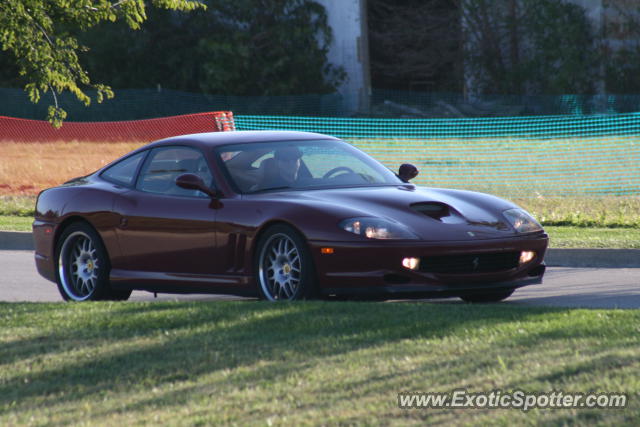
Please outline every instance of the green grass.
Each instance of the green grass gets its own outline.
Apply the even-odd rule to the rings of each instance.
[[[640,365],[640,311],[533,308],[494,305],[309,302],[290,304],[273,304],[257,302],[192,302],[174,303],[0,304],[0,425],[121,425],[144,424],[179,425],[319,425],[489,424],[512,424],[632,425],[639,419]],[[623,410],[567,409],[522,411],[518,410],[430,409],[398,410],[397,393],[403,391],[449,391],[460,388],[475,392],[502,390],[629,393],[629,407]]]
[[[0,216],[12,216],[33,217],[36,200],[36,196],[8,196],[0,196]]]
[[[545,228],[550,237],[550,248],[599,248],[640,249],[640,228],[594,228],[572,227],[556,227],[553,226]]]
[[[4,215],[0,215],[0,230],[5,231],[31,231],[31,226],[33,221],[33,217],[11,216]]]
[[[610,196],[606,197],[571,197],[515,199],[513,201],[530,212],[545,226],[604,227],[608,228],[625,227],[640,228],[640,197],[625,197]]]

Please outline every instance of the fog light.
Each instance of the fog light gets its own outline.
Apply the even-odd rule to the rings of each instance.
[[[535,252],[531,251],[522,251],[519,260],[520,264],[524,264],[534,259],[536,254]]]
[[[407,257],[409,258],[405,258],[402,260],[402,264],[405,268],[413,270],[417,270],[419,266],[419,259],[414,257]]]

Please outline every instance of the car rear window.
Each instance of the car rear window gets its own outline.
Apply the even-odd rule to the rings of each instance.
[[[131,186],[133,184],[138,166],[146,154],[146,150],[142,152],[126,158],[110,167],[103,172],[101,176],[105,179],[109,181],[127,186]]]

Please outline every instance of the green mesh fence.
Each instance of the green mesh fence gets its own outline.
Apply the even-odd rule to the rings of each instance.
[[[414,163],[420,170],[420,174],[413,182],[419,185],[477,190],[514,198],[572,196],[640,196],[640,113],[605,116],[569,116],[463,119],[367,119],[236,115],[237,130],[259,130],[274,129],[307,131],[329,134],[346,140],[373,156],[394,171],[403,162]]]
[[[415,182],[421,185],[479,190],[513,198],[532,197],[615,195],[640,196],[640,112],[640,95],[490,96],[470,100],[458,94],[387,91],[375,90],[371,93],[369,110],[355,113],[344,108],[344,96],[339,94],[259,97],[221,96],[191,93],[162,89],[116,90],[116,98],[87,108],[67,94],[60,97],[60,103],[69,113],[69,121],[102,121],[133,120],[230,109],[235,115],[238,129],[284,129],[320,132],[343,138],[364,150],[394,170],[403,162],[415,163],[422,170]],[[46,108],[50,100],[45,93],[39,104],[32,104],[21,89],[0,88],[0,115],[41,120],[46,116]],[[363,118],[344,117],[356,114]],[[420,118],[397,118],[405,116]]]
[[[241,114],[271,114],[329,116],[343,116],[347,114],[344,108],[344,98],[338,94],[275,96],[247,96],[213,95],[164,89],[117,89],[115,93],[115,98],[106,100],[102,103],[92,102],[89,108],[77,101],[73,94],[65,93],[58,96],[59,105],[68,113],[68,121],[90,122],[101,121],[117,121],[136,120],[224,110],[237,112]],[[0,115],[27,119],[42,120],[46,117],[48,106],[53,102],[49,93],[43,93],[40,101],[36,104],[31,103],[23,90],[12,88],[0,88]],[[95,92],[87,91],[90,96],[95,97]]]
[[[610,114],[640,112],[640,95],[564,95],[558,96],[536,95],[483,95],[470,99],[460,94],[380,90],[372,89],[367,103],[355,111],[348,108],[360,94],[317,94],[278,96],[237,96],[194,93],[165,89],[117,89],[115,98],[99,103],[93,102],[89,108],[77,101],[72,94],[64,93],[58,96],[59,105],[67,111],[69,121],[113,121],[146,119],[211,111],[227,110],[242,115],[282,115],[344,117],[351,116],[379,118],[413,117],[418,118],[504,117],[521,116]],[[31,103],[23,90],[15,88],[0,88],[0,115],[28,119],[42,120],[46,116],[48,106],[53,102],[50,94],[43,93],[38,104]],[[88,95],[95,96],[94,92],[89,91]]]

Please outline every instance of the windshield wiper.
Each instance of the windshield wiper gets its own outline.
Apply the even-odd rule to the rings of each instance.
[[[270,187],[252,191],[247,194],[254,194],[263,192],[268,191],[280,190],[285,189],[292,189],[295,187],[289,186],[279,186],[275,187]]]

